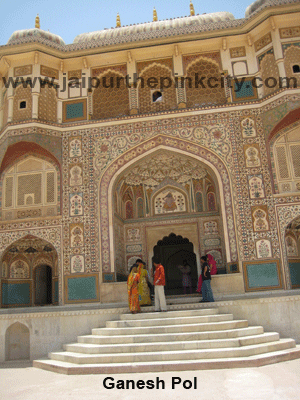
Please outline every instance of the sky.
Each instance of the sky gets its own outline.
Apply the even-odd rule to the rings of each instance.
[[[153,7],[156,8],[159,20],[179,17],[189,15],[189,0],[108,0],[74,0],[70,1],[58,0],[0,0],[0,45],[5,45],[14,31],[24,29],[34,28],[36,14],[40,16],[41,29],[49,31],[62,37],[66,44],[70,44],[79,33],[91,32],[108,28],[115,27],[116,23],[116,16],[119,11],[122,26],[136,23],[140,23],[152,21]],[[215,0],[208,3],[201,0],[193,0],[195,10],[195,14],[210,13],[221,11],[226,11],[230,12],[237,18],[244,18],[246,7],[254,1],[252,0]]]

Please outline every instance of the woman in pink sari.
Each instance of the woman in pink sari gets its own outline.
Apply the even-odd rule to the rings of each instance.
[[[217,269],[216,262],[214,258],[211,254],[207,254],[206,256],[207,258],[207,262],[209,266],[210,270],[210,275],[214,275],[217,274]],[[197,291],[199,293],[201,292],[202,284],[202,275],[199,276]]]

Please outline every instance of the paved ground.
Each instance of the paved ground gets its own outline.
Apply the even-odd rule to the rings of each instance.
[[[126,399],[135,400],[178,399],[183,400],[187,399],[208,400],[300,400],[300,359],[291,361],[255,368],[178,372],[172,372],[140,374],[130,374],[111,375],[116,384],[118,379],[123,381],[131,379],[135,381],[142,380],[153,380],[155,384],[157,377],[165,383],[165,390],[160,383],[160,389],[104,389],[103,382],[107,375],[92,375],[68,376],[33,368],[29,362],[8,362],[0,365],[0,400],[73,400]],[[181,384],[172,389],[172,379],[176,378],[193,382],[195,377],[197,382],[197,388],[185,389]],[[185,386],[190,384],[186,381]]]

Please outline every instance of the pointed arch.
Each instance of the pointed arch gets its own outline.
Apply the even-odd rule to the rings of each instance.
[[[121,173],[131,165],[148,156],[162,149],[187,156],[205,164],[214,172],[219,187],[220,199],[220,203],[225,240],[227,261],[236,261],[238,256],[238,249],[235,228],[231,188],[231,181],[229,173],[225,164],[216,154],[200,145],[194,144],[191,147],[189,142],[182,139],[176,139],[163,135],[157,135],[156,137],[149,139],[130,149],[114,160],[108,167],[103,174],[99,183],[99,210],[100,221],[99,226],[99,235],[101,243],[100,250],[102,272],[114,271],[114,265],[112,260],[114,259],[113,234],[113,213],[112,208],[108,206],[111,201],[114,185]]]

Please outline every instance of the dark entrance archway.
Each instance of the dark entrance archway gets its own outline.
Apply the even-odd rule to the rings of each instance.
[[[34,286],[35,292],[34,305],[45,305],[52,304],[52,270],[50,266],[46,265],[41,265],[35,268],[34,275]]]
[[[198,275],[196,261],[196,257],[193,244],[187,238],[183,238],[182,236],[171,233],[170,235],[163,238],[163,240],[160,240],[154,248],[154,258],[158,258],[163,266],[164,266],[166,279],[165,294],[170,295],[183,294],[182,277],[182,273],[178,267],[178,265],[183,265],[185,259],[190,266],[193,290],[194,293],[197,285]]]

